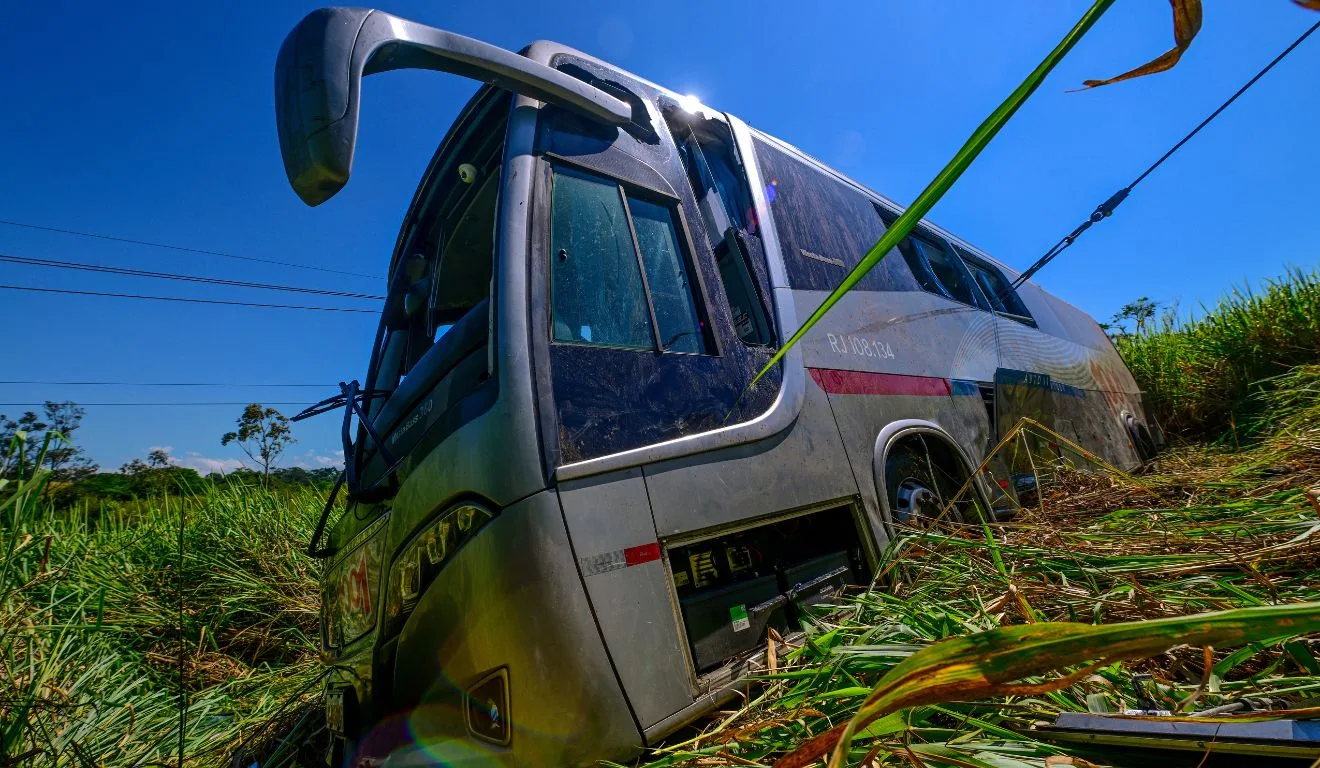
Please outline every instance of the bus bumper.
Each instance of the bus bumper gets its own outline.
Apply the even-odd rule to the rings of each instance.
[[[643,741],[598,631],[592,609],[585,596],[557,498],[552,491],[542,491],[502,511],[463,547],[424,593],[395,641],[392,695],[396,710],[379,719],[377,728],[397,737],[386,766],[588,766],[603,758],[625,759],[639,752]]]

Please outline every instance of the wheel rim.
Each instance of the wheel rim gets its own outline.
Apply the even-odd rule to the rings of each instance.
[[[935,521],[939,516],[942,509],[938,494],[921,478],[909,477],[899,482],[896,494],[897,504],[893,514],[899,522],[906,524]]]

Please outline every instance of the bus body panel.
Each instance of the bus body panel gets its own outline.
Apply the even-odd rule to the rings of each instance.
[[[856,291],[845,295],[802,341],[804,364],[810,369],[843,370],[928,378],[991,381],[999,365],[995,315],[923,292],[888,292]],[[826,298],[825,291],[795,291],[801,322]]]
[[[668,585],[670,577],[664,564],[641,468],[632,468],[558,484],[559,496],[583,580],[603,636],[620,679],[639,724],[645,729],[691,703],[693,694],[682,650],[685,641],[681,638]]]
[[[812,506],[824,501],[853,497],[859,492],[824,392],[808,381],[801,411],[791,428],[771,438],[747,444],[663,461],[644,468],[656,529],[663,540],[788,510]]]
[[[395,699],[406,706],[401,713],[413,738],[432,749],[439,765],[481,756],[486,766],[592,765],[602,754],[626,756],[639,750],[642,740],[602,643],[583,589],[556,494],[547,490],[508,507],[458,553],[423,596],[399,635],[394,681]],[[507,670],[508,704],[505,715],[513,727],[508,747],[486,744],[467,735],[462,692],[489,673],[502,668]]]

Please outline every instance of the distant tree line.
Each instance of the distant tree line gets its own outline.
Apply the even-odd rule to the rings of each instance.
[[[40,469],[51,473],[48,495],[58,506],[98,500],[127,501],[165,495],[196,495],[223,484],[257,485],[271,489],[283,486],[332,485],[340,470],[332,468],[275,467],[277,460],[295,440],[287,418],[275,410],[255,403],[247,406],[237,420],[237,430],[223,434],[221,445],[237,444],[257,468],[242,467],[228,473],[210,473],[204,477],[195,469],[182,466],[163,448],[152,448],[144,458],[135,458],[122,465],[118,472],[102,472],[75,440],[86,411],[73,402],[46,401],[40,414],[31,410],[14,419],[0,413],[0,479],[17,480],[29,478]]]

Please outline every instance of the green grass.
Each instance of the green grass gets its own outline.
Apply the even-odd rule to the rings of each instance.
[[[1271,379],[1297,366],[1320,362],[1320,270],[1294,270],[1281,279],[1267,282],[1263,290],[1235,289],[1215,306],[1207,309],[1199,319],[1182,321],[1168,313],[1145,332],[1117,337],[1116,344],[1141,388],[1149,393],[1154,413],[1167,431],[1189,438],[1239,440],[1260,428],[1263,402],[1257,396],[1262,389],[1273,389]]]
[[[811,738],[848,721],[886,672],[937,640],[1031,622],[1058,621],[1104,624],[1185,616],[1209,611],[1291,604],[1313,599],[1320,579],[1320,517],[1303,492],[1320,484],[1320,365],[1289,366],[1319,359],[1320,274],[1296,273],[1256,294],[1236,292],[1200,320],[1121,339],[1119,345],[1168,426],[1190,436],[1214,436],[1217,423],[1237,439],[1186,445],[1167,454],[1138,479],[1062,466],[1050,471],[1041,507],[991,530],[995,547],[988,546],[982,528],[907,531],[884,555],[883,578],[873,589],[854,591],[839,610],[820,615],[803,639],[784,650],[745,703],[704,722],[652,758],[651,766],[769,764]],[[317,489],[220,485],[199,496],[52,509],[42,475],[0,490],[0,765],[177,765],[181,650],[188,709],[183,738],[187,765],[223,765],[240,746],[267,765],[314,764],[319,757],[316,563],[302,554],[323,499]],[[1282,638],[1214,651],[1208,679],[1200,648],[1176,648],[1147,660],[1109,664],[1063,690],[920,704],[885,715],[862,730],[848,755],[851,763],[1034,766],[1064,749],[1033,739],[1029,726],[1064,711],[1130,708],[1135,702],[1132,673],[1154,674],[1150,695],[1168,708],[1200,708],[1257,696],[1291,707],[1320,705],[1320,644],[1312,638]],[[182,568],[178,555],[180,514],[184,523]]]
[[[0,755],[27,766],[178,765],[180,653],[188,710],[183,732],[188,765],[223,765],[242,742],[255,740],[258,754],[272,731],[261,727],[287,703],[280,720],[297,719],[316,697],[318,593],[313,561],[301,554],[322,503],[321,493],[309,488],[272,494],[255,487],[230,486],[190,499],[161,498],[152,501],[55,511],[42,499],[45,475],[0,490]],[[180,514],[184,516],[182,565],[179,559]],[[180,597],[184,604],[180,635]]]
[[[185,601],[182,636],[188,709],[184,741],[188,765],[223,765],[241,745],[269,766],[314,765],[319,756],[316,563],[302,554],[322,499],[315,489],[216,488],[201,496],[57,511],[42,501],[44,477],[0,488],[0,732],[6,759],[25,765],[176,765],[178,744],[179,584]],[[1061,621],[1104,624],[1176,617],[1227,609],[1300,603],[1314,598],[1320,578],[1320,517],[1303,492],[1320,484],[1320,366],[1303,366],[1256,390],[1255,441],[1245,450],[1191,444],[1162,456],[1150,471],[1136,478],[1062,465],[1048,472],[1041,506],[992,529],[995,547],[988,547],[982,528],[909,530],[884,554],[883,577],[873,589],[854,591],[839,610],[821,614],[802,640],[783,650],[747,702],[703,722],[651,759],[651,766],[769,764],[815,736],[848,721],[887,671],[941,639],[1032,622]],[[1147,671],[1156,678],[1148,693],[1166,708],[1202,708],[1256,696],[1291,707],[1320,705],[1320,645],[1314,638],[1283,638],[1216,650],[1207,680],[1200,648],[1178,647],[1147,660],[1108,664],[1063,690],[920,704],[888,714],[862,729],[848,756],[853,763],[945,765],[1043,766],[1045,757],[1067,751],[1031,737],[1030,726],[1064,711],[1131,708],[1136,702],[1130,675]],[[185,520],[182,571],[178,559],[180,512]]]
[[[821,615],[795,647],[779,656],[776,670],[765,670],[749,701],[706,722],[650,758],[647,766],[770,765],[798,746],[847,722],[890,670],[940,640],[1029,623],[1068,622],[1103,624],[1171,618],[1227,609],[1286,605],[1314,600],[1320,577],[1320,518],[1304,491],[1320,484],[1320,367],[1310,366],[1282,378],[1260,405],[1275,416],[1268,432],[1246,452],[1188,446],[1165,456],[1140,478],[1055,466],[1049,474],[1040,508],[1022,512],[1012,523],[992,526],[993,549],[978,526],[939,530],[908,529],[885,553],[880,584],[848,596],[841,609]],[[847,756],[850,765],[1043,766],[1050,755],[1070,754],[1115,766],[1114,756],[1077,753],[1032,737],[1033,722],[1052,722],[1060,711],[1117,710],[1135,707],[1134,672],[1155,676],[1147,692],[1164,708],[1194,710],[1254,697],[1272,699],[1279,708],[1320,706],[1320,640],[1280,637],[1214,651],[1208,677],[1201,648],[1178,647],[1144,660],[1107,664],[1064,688],[917,705],[888,714],[860,731]],[[1055,678],[1037,675],[1024,681],[1039,684]]]

